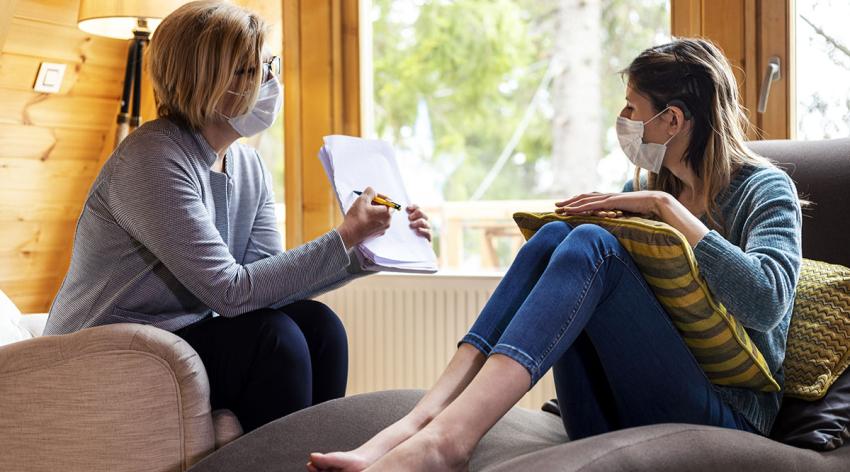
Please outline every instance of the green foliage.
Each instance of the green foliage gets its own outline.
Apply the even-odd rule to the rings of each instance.
[[[425,100],[429,113],[434,137],[434,154],[428,157],[437,169],[451,169],[442,194],[446,200],[466,200],[472,194],[494,163],[520,121],[547,69],[557,30],[559,1],[520,0],[373,0],[373,37],[375,120],[377,134],[401,147],[408,145],[420,100]],[[641,50],[656,42],[658,36],[669,32],[669,17],[665,0],[601,0],[603,5],[600,21],[603,28],[603,44],[586,46],[599,49],[603,58],[599,81],[603,89],[603,117],[611,126],[622,105],[625,88],[618,73]],[[525,160],[519,163],[509,162],[485,195],[485,199],[546,198],[536,186],[542,166],[551,157],[552,137],[551,109],[558,105],[546,102],[535,114],[531,124],[514,152],[524,154]],[[604,131],[596,142],[606,142]]]

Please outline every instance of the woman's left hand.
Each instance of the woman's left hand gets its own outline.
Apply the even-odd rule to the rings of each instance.
[[[410,204],[406,209],[410,223],[410,227],[420,236],[424,237],[430,242],[432,239],[431,228],[428,220],[428,216],[423,212],[419,206],[415,204]]]
[[[636,191],[632,192],[612,193],[590,193],[578,195],[563,201],[556,202],[556,213],[564,215],[572,215],[619,210],[623,212],[655,216],[659,215],[661,206],[669,195],[659,191]]]

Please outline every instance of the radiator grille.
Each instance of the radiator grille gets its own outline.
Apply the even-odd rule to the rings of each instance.
[[[410,388],[427,389],[432,385],[456,349],[456,344],[469,328],[500,280],[499,276],[461,276],[443,275],[435,276],[380,274],[357,280],[344,287],[317,298],[331,307],[341,318],[348,332],[350,359],[348,395],[387,389]],[[555,396],[550,372],[521,400],[520,406],[537,410],[546,401]]]

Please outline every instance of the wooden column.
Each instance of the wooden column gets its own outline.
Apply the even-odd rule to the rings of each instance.
[[[358,0],[284,0],[283,5],[284,31],[284,66],[283,79],[284,83],[286,235],[287,247],[293,247],[315,238],[341,222],[340,210],[317,156],[324,136],[331,134],[360,135]]]

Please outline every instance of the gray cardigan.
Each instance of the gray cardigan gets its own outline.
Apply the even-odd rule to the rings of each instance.
[[[224,174],[210,170],[217,156],[200,133],[180,126],[165,118],[146,123],[123,140],[103,167],[90,190],[77,224],[70,268],[51,307],[44,334],[61,334],[99,325],[123,322],[150,324],[172,332],[216,313],[231,318],[263,307],[279,307],[296,300],[308,298],[341,285],[364,272],[346,250],[335,229],[291,251],[284,251],[276,224],[270,177],[255,150],[235,142],[227,151]]]

